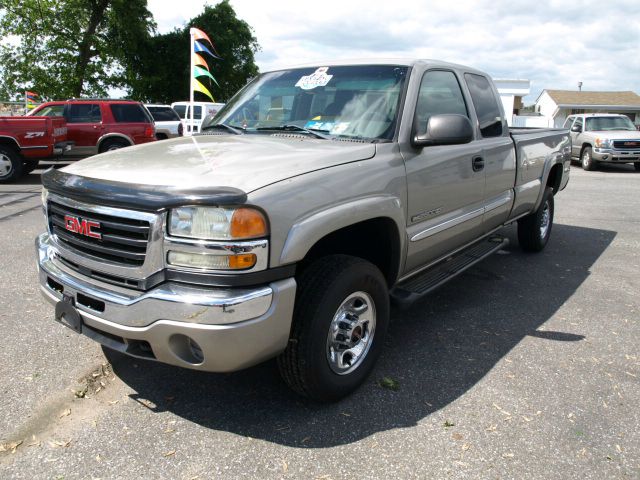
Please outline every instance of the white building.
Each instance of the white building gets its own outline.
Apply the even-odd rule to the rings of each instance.
[[[514,116],[517,116],[523,107],[522,98],[530,94],[530,88],[531,84],[530,80],[516,79],[494,79],[494,83],[495,83],[503,105],[508,124],[510,126],[514,124]]]
[[[631,91],[611,92],[582,91],[550,90],[544,89],[541,93],[535,103],[535,111],[547,119],[548,126],[558,128],[562,126],[567,116],[572,114],[587,113],[619,113],[626,114],[636,125],[640,125],[640,96]]]

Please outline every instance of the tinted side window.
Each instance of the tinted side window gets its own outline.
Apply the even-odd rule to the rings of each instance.
[[[151,122],[142,106],[137,104],[111,104],[111,109],[116,122],[119,123],[148,123]]]
[[[181,119],[178,115],[174,110],[170,108],[156,107],[147,107],[152,116],[155,121],[178,121]]]
[[[425,73],[422,79],[416,110],[417,131],[422,132],[426,131],[426,126],[429,118],[434,115],[443,114],[457,114],[468,116],[464,98],[459,84],[453,72],[447,71],[433,70]]]
[[[502,120],[501,111],[498,105],[496,98],[489,82],[486,78],[480,75],[466,73],[465,79],[470,92],[479,122],[480,130],[483,137],[502,136]]]
[[[97,104],[71,104],[69,107],[69,114],[68,123],[97,123],[101,121],[101,115],[100,106]]]

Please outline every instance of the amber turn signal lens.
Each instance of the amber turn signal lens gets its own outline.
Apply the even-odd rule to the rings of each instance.
[[[234,211],[231,222],[230,233],[232,238],[253,238],[262,237],[267,235],[267,228],[266,221],[262,213],[257,210],[248,208],[240,208]]]
[[[229,256],[229,268],[231,269],[238,270],[251,268],[255,265],[257,258],[255,254],[241,254],[237,255]]]

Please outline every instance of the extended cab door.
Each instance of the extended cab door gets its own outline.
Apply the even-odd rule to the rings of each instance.
[[[74,142],[74,146],[68,154],[72,155],[92,154],[97,153],[97,146],[98,140],[102,135],[103,128],[100,104],[96,103],[68,103],[66,113],[68,134],[67,139]]]
[[[485,76],[475,73],[465,73],[464,78],[477,118],[478,139],[475,143],[481,149],[480,154],[485,175],[483,229],[485,233],[490,231],[500,226],[506,221],[514,202],[514,188],[516,177],[516,160],[514,144],[510,136],[507,124],[498,94],[491,81]]]
[[[455,145],[431,146],[416,149],[407,142],[402,147],[406,165],[408,196],[408,246],[405,273],[415,270],[462,246],[482,234],[482,225],[485,172],[477,167],[477,160],[482,154],[482,142],[473,141],[467,144]],[[453,70],[434,69],[425,71],[422,77],[417,96],[412,132],[425,132],[429,117],[439,114],[461,114],[475,120],[462,92],[461,80]]]

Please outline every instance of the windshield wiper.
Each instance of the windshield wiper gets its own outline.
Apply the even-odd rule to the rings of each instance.
[[[328,130],[313,129],[309,129],[295,125],[289,124],[285,124],[285,125],[269,127],[259,127],[255,129],[258,131],[289,131],[294,132],[305,133],[313,136],[320,139],[330,139],[330,137],[319,132],[324,132],[329,133]]]
[[[234,134],[239,135],[243,134],[243,131],[238,128],[230,126],[230,125],[223,123],[215,123],[217,124],[212,124],[205,127],[200,130],[202,131],[212,129],[223,129],[228,131]]]

